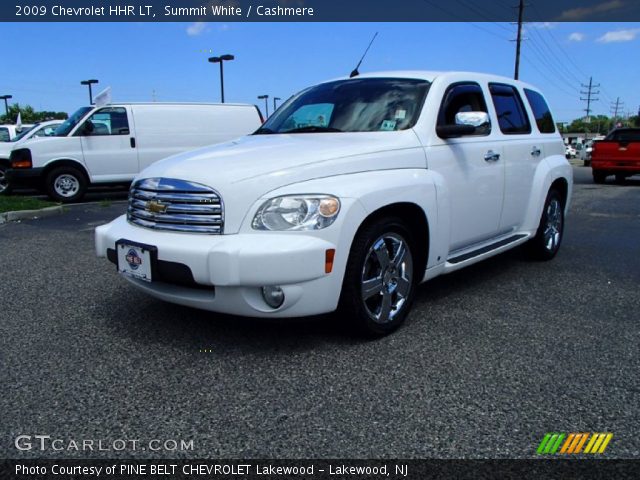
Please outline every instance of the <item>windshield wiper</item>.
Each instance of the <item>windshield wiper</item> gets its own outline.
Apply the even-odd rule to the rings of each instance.
[[[253,133],[254,135],[259,134],[271,134],[275,133],[274,131],[270,129],[265,127],[261,127]]]
[[[306,126],[280,132],[283,133],[302,133],[323,132],[342,132],[342,130],[335,128],[331,127],[317,126]]]

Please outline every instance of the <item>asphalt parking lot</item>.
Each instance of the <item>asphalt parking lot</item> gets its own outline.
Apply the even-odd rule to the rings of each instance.
[[[408,323],[394,335],[373,342],[351,338],[336,316],[306,321],[268,322],[218,315],[164,303],[129,289],[110,263],[93,255],[93,228],[121,214],[125,203],[75,206],[60,216],[0,225],[1,302],[0,317],[0,458],[72,457],[319,458],[532,458],[545,432],[614,432],[605,457],[640,458],[640,177],[629,179],[625,185],[593,185],[588,168],[575,167],[575,191],[562,249],[554,262],[530,263],[519,249],[422,286]],[[194,439],[193,451],[17,451],[13,440],[19,435],[40,435],[64,439]]]

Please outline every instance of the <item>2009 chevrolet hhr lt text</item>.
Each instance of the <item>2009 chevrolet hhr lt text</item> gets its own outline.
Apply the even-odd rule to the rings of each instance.
[[[391,332],[406,319],[418,284],[442,274],[455,271],[521,244],[539,259],[553,259],[560,246],[572,188],[572,170],[565,158],[563,144],[543,95],[534,87],[502,77],[473,73],[389,72],[321,83],[290,98],[256,133],[234,141],[174,156],[151,165],[135,178],[130,191],[127,214],[96,230],[96,254],[107,257],[132,285],[162,300],[217,312],[260,317],[295,317],[339,310],[367,334],[381,335]]]

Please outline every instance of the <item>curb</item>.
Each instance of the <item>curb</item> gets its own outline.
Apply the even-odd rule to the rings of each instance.
[[[48,207],[42,209],[32,210],[13,211],[0,213],[0,224],[11,221],[39,218],[47,217],[63,213],[63,205]]]

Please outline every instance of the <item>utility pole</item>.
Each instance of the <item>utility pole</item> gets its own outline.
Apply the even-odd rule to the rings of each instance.
[[[594,89],[599,88],[601,84],[594,85],[592,81],[592,77],[591,76],[588,85],[581,84],[581,87],[587,89],[587,91],[580,91],[580,95],[586,95],[586,98],[580,97],[581,101],[587,101],[587,107],[588,108],[584,109],[586,113],[586,117],[585,122],[590,124],[591,104],[593,102],[598,101],[598,98],[594,98],[594,96],[599,94],[599,91],[594,91]]]
[[[514,79],[517,80],[519,79],[519,73],[520,57],[522,37],[523,14],[524,12],[524,0],[519,0],[518,25],[517,31],[516,46],[515,68],[514,75]]]
[[[612,103],[611,107],[611,111],[614,121],[618,116],[618,112],[621,111],[624,104],[624,102],[620,102],[620,98],[618,96],[616,100],[616,101]]]

